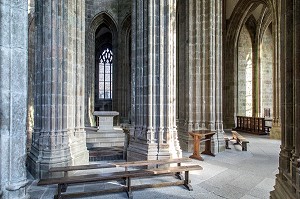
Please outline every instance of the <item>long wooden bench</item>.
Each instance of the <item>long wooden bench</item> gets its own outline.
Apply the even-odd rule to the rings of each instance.
[[[245,139],[245,138],[235,131],[232,131],[232,139],[236,140],[236,143],[234,144],[238,144],[242,146],[242,151],[247,151],[247,145],[249,142],[249,141]]]
[[[129,166],[130,167],[135,167],[150,166],[154,165],[154,166],[170,164],[177,163],[178,166],[181,166],[181,163],[193,161],[189,158],[179,158],[175,159],[171,159],[153,160],[141,161],[121,162],[117,162],[102,164],[98,164],[80,165],[72,166],[54,167],[50,168],[48,172],[50,173],[59,172],[64,172],[63,176],[65,177],[69,175],[69,172],[81,170],[101,169],[107,168],[124,167],[126,172]]]
[[[198,165],[181,166],[182,161],[188,161],[188,159],[175,159],[173,160],[157,160],[129,162],[108,164],[106,165],[98,165],[98,168],[111,168],[115,166],[120,166],[125,167],[125,171],[121,171],[108,173],[98,174],[81,175],[77,176],[66,176],[58,178],[42,179],[38,182],[37,186],[46,185],[57,184],[58,186],[57,195],[54,196],[55,199],[68,198],[72,198],[86,196],[92,196],[98,194],[115,192],[126,191],[129,198],[132,198],[132,190],[150,187],[158,187],[176,185],[184,185],[187,189],[191,191],[192,189],[189,178],[189,171],[196,170],[202,170],[202,167]],[[64,193],[67,189],[68,185],[87,183],[115,180],[125,180],[125,184],[120,184],[117,188],[106,190],[108,189],[94,192],[90,192],[68,193],[69,194]],[[167,182],[152,184],[141,185],[137,185],[131,186],[131,178],[137,178],[160,175],[167,174],[174,174],[178,176],[181,172],[185,172],[184,178],[180,177],[178,181],[172,182]],[[155,164],[157,165],[158,162],[159,165],[164,164],[177,163],[177,166],[171,167],[167,167],[147,169],[128,170],[127,168],[133,166],[133,167],[140,166],[147,166]],[[76,167],[78,168],[79,166],[74,166],[71,169],[75,170]],[[79,168],[79,170],[83,170],[83,168]],[[54,170],[60,170],[58,169],[51,169]],[[90,167],[93,169],[96,167]]]

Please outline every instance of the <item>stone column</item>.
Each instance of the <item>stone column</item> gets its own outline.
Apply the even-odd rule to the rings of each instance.
[[[35,0],[28,0],[28,13],[33,13],[34,12]]]
[[[299,77],[300,71],[300,2],[298,1],[294,1],[295,5],[294,17],[295,23],[295,31],[294,36],[295,40],[294,51],[294,63],[295,61],[294,67],[294,71],[295,91],[294,89],[295,95],[295,100],[294,98],[295,104],[295,109],[294,111],[295,115],[294,130],[295,138],[294,142],[295,148],[295,153],[294,153],[299,159],[300,153],[300,75]]]
[[[300,186],[299,154],[299,125],[300,119],[298,111],[299,111],[299,88],[297,88],[299,81],[299,60],[298,56],[300,47],[299,42],[299,25],[300,19],[299,10],[300,12],[299,1],[279,1],[278,8],[280,15],[280,38],[281,54],[280,65],[281,87],[281,112],[282,142],[279,160],[279,173],[276,179],[275,190],[271,192],[271,198],[299,198],[300,194]]]
[[[26,193],[25,187],[27,183],[25,162],[26,158],[26,123],[27,101],[27,59],[28,23],[27,19],[28,15],[27,11],[28,7],[27,1],[3,0],[0,4],[1,13],[0,18],[1,25],[0,32],[0,198],[6,199],[25,198],[30,198]]]
[[[292,33],[293,27],[293,3],[290,1],[283,1],[282,4],[283,4],[281,8],[283,13],[282,18],[283,23],[281,27],[281,41],[283,45],[281,45],[283,51],[281,59],[281,64],[280,68],[282,85],[281,88],[281,104],[282,110],[281,114],[282,124],[282,130],[284,133],[282,141],[282,148],[280,157],[282,165],[280,165],[283,172],[289,172],[290,167],[290,163],[291,153],[293,149],[293,122],[294,117],[293,112],[293,84],[294,86],[293,78],[294,74],[293,73],[293,31]]]
[[[184,150],[192,151],[192,139],[188,136],[188,131],[203,129],[215,130],[216,132],[212,146],[215,153],[225,150],[223,131],[222,112],[222,63],[222,1],[196,0],[192,0],[186,6],[186,16],[188,17],[187,26],[186,51],[187,52],[181,52],[179,56],[182,56],[182,53],[186,53],[185,63],[179,65],[180,69],[178,70],[182,70],[182,67],[186,68],[185,74],[186,81],[185,85],[180,85],[180,95],[182,90],[188,90],[187,95],[187,99],[183,104],[179,103],[179,109],[183,109],[183,107],[189,107],[185,110],[186,114],[179,116],[180,140]]]
[[[27,127],[27,150],[29,150],[31,145],[32,139],[32,134],[34,126],[34,92],[35,94],[34,87],[34,72],[35,62],[34,64],[35,58],[35,14],[34,7],[35,5],[34,0],[29,0],[28,3],[28,82],[27,103],[27,119],[26,123]]]
[[[270,134],[270,138],[281,139],[281,122],[280,118],[281,114],[280,105],[280,98],[281,90],[280,85],[281,87],[280,78],[280,61],[281,51],[278,49],[281,49],[279,26],[280,28],[280,22],[278,16],[279,12],[278,8],[274,5],[273,12],[272,33],[274,41],[274,55],[273,80],[273,120]]]
[[[88,163],[88,152],[86,148],[86,135],[84,129],[84,53],[85,9],[84,2],[79,0],[69,0],[65,1],[55,0],[46,0],[44,1],[36,1],[36,23],[37,29],[36,36],[36,51],[35,94],[35,115],[34,128],[31,151],[28,160],[28,168],[32,175],[38,178],[43,178],[48,177],[48,169],[53,166],[62,166]]]
[[[294,62],[293,70],[294,82],[295,86],[294,87],[294,124],[293,122],[294,127],[294,131],[293,133],[294,137],[293,144],[294,148],[292,160],[292,183],[295,185],[296,189],[296,198],[300,198],[300,159],[299,161],[300,155],[300,75],[299,77],[300,71],[300,2],[295,0],[294,1],[294,10],[293,14],[294,20],[294,43],[294,58],[293,56]]]
[[[176,119],[176,56],[176,0],[163,1],[145,0],[146,1],[133,0],[133,11],[132,52],[132,61],[133,103],[132,116],[134,128],[130,133],[130,141],[127,153],[128,160],[174,158],[182,156],[177,136]]]

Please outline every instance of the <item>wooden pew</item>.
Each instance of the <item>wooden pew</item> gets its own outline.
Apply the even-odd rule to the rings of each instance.
[[[235,131],[232,131],[232,139],[236,140],[236,143],[234,144],[238,144],[242,146],[242,151],[247,151],[247,143],[248,143],[250,142],[245,139],[245,138]]]
[[[196,170],[202,170],[202,167],[198,165],[181,166],[181,162],[188,161],[187,157],[182,159],[160,160],[141,161],[118,163],[115,165],[107,167],[102,167],[105,165],[101,165],[97,168],[112,168],[115,166],[125,167],[125,171],[113,172],[109,173],[97,174],[82,175],[76,176],[66,176],[58,178],[41,179],[38,183],[37,186],[46,185],[57,184],[58,188],[57,195],[54,196],[55,199],[68,198],[72,198],[86,196],[90,196],[98,194],[115,192],[126,191],[129,198],[132,198],[132,190],[133,190],[151,187],[158,187],[176,185],[184,185],[187,189],[191,191],[192,189],[189,178],[189,171]],[[125,180],[125,185],[120,184],[118,188],[93,192],[84,192],[64,194],[62,193],[66,192],[68,185],[87,183],[104,181],[117,180]],[[138,185],[132,186],[131,181],[132,178],[138,178],[145,177],[168,174],[174,174],[178,176],[181,172],[185,172],[184,178],[179,178],[179,180],[175,182],[166,182],[155,184]],[[157,165],[157,163],[160,165],[164,164],[177,163],[177,166],[171,167],[163,167],[159,168],[147,169],[128,170],[127,167],[136,167],[153,165],[153,164]],[[85,170],[78,166],[73,166],[74,171],[76,167],[80,170]],[[96,167],[90,167],[93,169]]]

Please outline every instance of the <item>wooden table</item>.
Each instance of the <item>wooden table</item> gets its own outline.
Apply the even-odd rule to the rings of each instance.
[[[210,130],[196,130],[198,131],[193,131],[188,133],[193,137],[194,143],[194,150],[193,155],[190,156],[190,158],[191,158],[203,161],[203,159],[200,154],[200,146],[200,142],[205,142],[205,149],[201,154],[212,155],[210,156],[215,156],[211,151],[211,139],[215,132]]]

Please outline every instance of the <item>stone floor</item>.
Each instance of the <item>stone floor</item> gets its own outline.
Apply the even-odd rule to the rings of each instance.
[[[190,173],[191,183],[193,187],[194,191],[189,191],[182,186],[177,186],[158,188],[150,188],[141,190],[133,191],[133,197],[136,199],[169,199],[194,199],[198,198],[205,199],[265,199],[269,198],[269,192],[272,190],[275,183],[275,176],[278,171],[278,162],[280,147],[280,141],[271,139],[267,136],[256,136],[248,134],[242,134],[249,140],[248,151],[241,151],[240,145],[233,145],[233,141],[230,142],[231,149],[218,154],[214,157],[208,156],[204,156],[204,161],[193,160],[193,162],[187,164],[198,164],[203,167],[203,171],[194,171]],[[36,186],[36,180],[33,181],[28,187],[28,191],[32,199],[51,199],[56,191],[56,186],[40,187]],[[74,192],[86,190],[89,191],[116,186],[117,182],[111,182],[109,183],[103,183],[83,185],[71,186],[68,188],[68,192]],[[126,192],[121,192],[90,197],[85,197],[85,199],[116,199],[127,198]],[[134,180],[132,184],[142,184],[148,181],[168,181],[174,178],[170,176],[166,176],[153,179],[142,179]],[[191,153],[183,152],[183,156],[188,157]],[[102,170],[101,172],[106,172]]]

